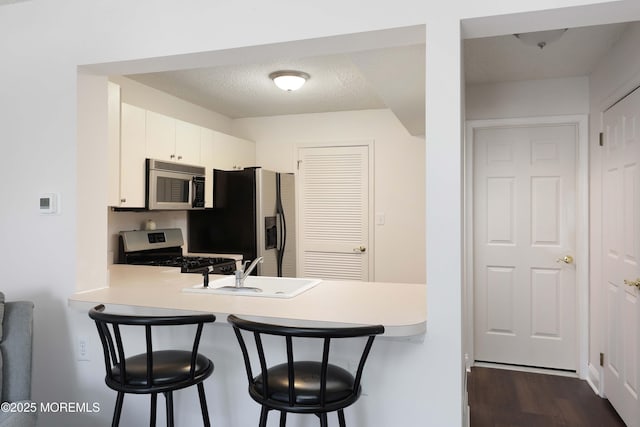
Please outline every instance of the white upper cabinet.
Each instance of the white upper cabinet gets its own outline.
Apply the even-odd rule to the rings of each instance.
[[[161,114],[150,111],[146,111],[146,135],[147,157],[150,158],[169,161],[175,161],[175,119]]]
[[[205,208],[213,208],[213,202],[212,197],[213,193],[213,169],[216,168],[215,161],[215,145],[214,140],[216,131],[205,128],[201,128],[201,159],[206,171],[205,182]]]
[[[119,206],[120,200],[120,131],[121,127],[120,122],[120,111],[121,107],[120,100],[120,86],[112,82],[108,82],[108,179],[108,187],[107,202],[108,206]]]
[[[131,208],[145,208],[145,159],[149,158],[202,166],[206,167],[205,207],[212,207],[213,182],[212,169],[234,170],[255,165],[255,143],[250,141],[225,134],[125,103],[120,103],[120,88],[116,85],[109,85],[109,162],[110,166],[108,206]]]
[[[255,143],[251,141],[229,135],[214,131],[209,131],[213,134],[207,139],[208,143],[212,145],[209,155],[214,157],[208,159],[207,163],[212,164],[216,169],[231,170],[242,169],[248,167],[255,166]]]
[[[129,104],[121,103],[120,158],[119,166],[120,184],[119,199],[112,206],[141,208],[145,206],[145,169],[146,147],[146,110]]]
[[[256,153],[255,142],[232,136],[231,135],[221,134],[221,149],[228,164],[228,169],[242,169],[248,167],[256,166]]]
[[[205,207],[212,207],[213,181],[213,177],[212,173],[213,169],[232,170],[242,169],[246,167],[255,166],[255,143],[251,141],[239,138],[209,129],[201,128],[201,148],[200,155],[202,164],[206,167],[205,198]]]
[[[201,164],[201,127],[181,120],[175,120],[175,144],[176,160],[184,163],[197,165]]]
[[[146,139],[147,149],[147,157],[150,158],[175,162],[180,162],[197,165],[200,164],[200,127],[196,125],[179,120],[157,113],[150,111],[146,111],[147,121]]]

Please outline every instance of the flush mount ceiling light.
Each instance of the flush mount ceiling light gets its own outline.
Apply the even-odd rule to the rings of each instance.
[[[272,72],[269,76],[274,82],[277,87],[285,91],[294,91],[300,89],[304,84],[310,77],[309,74],[303,72],[290,70],[282,70],[278,71]]]
[[[536,46],[542,49],[549,44],[559,39],[567,30],[567,28],[562,29],[544,31],[525,33],[514,34],[515,37],[519,39],[525,44],[531,46]]]

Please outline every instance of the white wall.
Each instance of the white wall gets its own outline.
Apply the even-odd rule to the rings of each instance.
[[[387,110],[356,111],[243,119],[234,120],[234,134],[256,142],[256,159],[258,164],[266,168],[284,172],[296,172],[297,143],[314,143],[366,141],[374,141],[374,176],[371,182],[374,187],[374,212],[385,213],[385,225],[375,225],[374,233],[375,249],[375,281],[390,282],[425,283],[425,169],[424,164],[425,148],[424,139],[410,136],[391,111]]]
[[[591,267],[590,274],[590,342],[589,355],[590,365],[589,369],[590,381],[602,392],[602,369],[599,365],[599,353],[605,351],[606,301],[605,289],[602,278],[602,210],[602,197],[601,188],[602,172],[601,165],[602,161],[598,135],[602,128],[602,112],[623,96],[640,85],[640,57],[637,53],[640,42],[640,23],[634,23],[628,27],[616,44],[598,64],[590,76],[590,185],[591,191],[590,206],[590,263]]]
[[[78,130],[78,120],[86,114],[106,117],[106,111],[88,109],[83,116],[78,113],[79,102],[77,96],[79,65],[99,64],[84,68],[103,75],[158,71],[175,68],[178,58],[185,66],[197,66],[204,58],[214,58],[219,64],[259,61],[274,53],[273,49],[238,49],[274,43],[309,39],[309,44],[286,43],[293,56],[324,49],[330,54],[357,44],[374,48],[385,40],[373,40],[362,32],[427,24],[426,203],[428,310],[428,331],[424,344],[417,344],[409,359],[399,360],[406,372],[414,367],[415,375],[405,381],[424,385],[412,397],[414,401],[398,403],[420,408],[421,416],[396,420],[399,425],[457,426],[462,423],[462,377],[460,368],[461,254],[460,46],[460,20],[501,14],[492,24],[515,22],[522,26],[511,32],[550,25],[605,22],[614,15],[638,19],[635,0],[612,2],[593,0],[537,0],[480,2],[473,0],[459,0],[447,3],[401,0],[391,3],[356,0],[348,2],[333,0],[305,3],[289,0],[278,3],[296,10],[295,20],[269,3],[248,0],[235,2],[148,0],[129,1],[59,0],[54,2],[33,0],[0,6],[0,118],[0,142],[4,149],[0,162],[0,188],[4,206],[0,213],[0,234],[3,238],[2,289],[9,299],[29,298],[35,301],[33,398],[40,402],[79,401],[107,396],[103,410],[109,413],[112,395],[105,391],[98,373],[75,361],[74,349],[78,332],[93,330],[84,315],[76,315],[67,308],[67,296],[87,283],[77,284],[79,270],[104,269],[92,260],[106,260],[106,214],[98,196],[90,197],[90,189],[106,191],[105,170],[99,166],[92,170],[78,166],[77,159],[90,153],[94,137]],[[60,192],[63,212],[60,216],[40,216],[37,212],[38,195],[51,191]],[[83,426],[91,423],[79,414],[40,414],[41,426]],[[546,19],[525,19],[528,15],[513,17],[507,14],[542,9]],[[313,44],[313,39],[359,33],[346,44],[341,37]],[[397,363],[387,363],[383,372],[392,375]],[[603,4],[603,8],[570,8],[594,3]],[[390,346],[387,360],[398,359]],[[100,161],[99,152],[88,159]],[[87,85],[98,89],[100,81]],[[86,252],[93,248],[103,254]],[[82,268],[86,256],[91,261]]]
[[[560,115],[589,114],[589,86],[588,77],[579,77],[481,84],[466,85],[466,120],[548,116]]]

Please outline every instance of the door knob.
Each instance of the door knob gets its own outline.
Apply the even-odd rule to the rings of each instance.
[[[557,263],[562,262],[563,262],[566,264],[572,264],[574,260],[572,256],[568,255],[565,256],[556,260]]]
[[[364,246],[360,246],[358,247],[353,249],[354,252],[360,252],[362,253],[366,251],[366,247]]]
[[[640,289],[640,278],[639,278],[634,281],[626,280],[625,278],[624,283],[629,286],[634,286]]]

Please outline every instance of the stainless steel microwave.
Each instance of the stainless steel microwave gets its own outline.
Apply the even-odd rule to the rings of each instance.
[[[205,205],[205,167],[152,159],[146,159],[146,208],[150,210],[178,210],[203,209]]]

